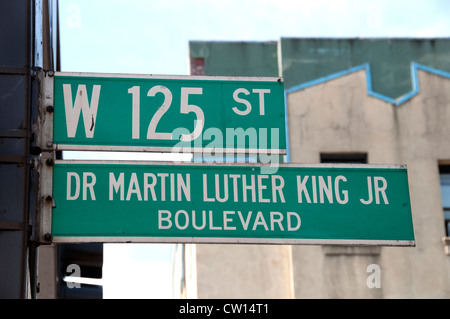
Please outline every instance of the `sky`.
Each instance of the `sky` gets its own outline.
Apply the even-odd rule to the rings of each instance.
[[[190,40],[276,41],[283,37],[450,37],[450,1],[442,0],[379,0],[375,1],[347,0],[336,1],[330,0],[305,1],[301,0],[167,0],[163,1],[147,0],[60,0],[61,45],[62,67],[67,71],[82,71],[114,73],[171,74],[188,74],[188,44]]]
[[[61,47],[61,71],[85,72],[188,75],[189,41],[195,40],[216,41],[276,41],[283,37],[337,37],[341,38],[398,37],[414,37],[427,38],[450,37],[450,1],[446,0],[313,0],[116,0],[59,0]],[[172,298],[172,283],[171,263],[174,245],[130,244],[106,244],[104,252],[103,284],[105,298]]]

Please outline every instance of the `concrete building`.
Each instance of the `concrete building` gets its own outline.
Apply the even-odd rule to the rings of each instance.
[[[450,39],[306,39],[284,38],[277,42],[190,42],[191,74],[250,76],[282,76],[285,81],[289,141],[287,161],[294,163],[355,162],[374,164],[407,164],[416,247],[363,247],[300,245],[187,245],[190,258],[186,268],[186,296],[204,298],[450,298],[450,267],[448,223],[450,219],[450,78]]]

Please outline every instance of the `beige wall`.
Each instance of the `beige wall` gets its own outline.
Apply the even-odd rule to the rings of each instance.
[[[291,251],[290,246],[272,245],[203,245],[196,245],[197,255],[197,298],[293,298],[293,283],[291,263]]]
[[[365,71],[363,70],[292,93],[287,95],[289,122],[291,163],[316,163],[320,161],[320,153],[338,153],[361,152],[367,153],[369,164],[407,164],[416,243],[416,247],[350,247],[303,245],[291,246],[235,245],[196,245],[197,294],[199,298],[438,298],[450,298],[450,256],[445,255],[441,239],[445,234],[441,201],[438,162],[442,160],[450,160],[450,79],[418,70],[420,93],[399,107],[368,95]],[[372,264],[379,265],[381,273],[381,288],[369,288],[366,283],[370,273],[366,268]]]
[[[416,241],[416,248],[383,247],[378,249],[361,247],[350,251],[343,248],[314,246],[292,246],[295,298],[327,298],[331,297],[352,298],[401,298],[429,297],[450,298],[450,256],[445,255],[441,239],[445,234],[439,182],[438,161],[450,159],[450,79],[445,78],[419,70],[418,76],[420,88],[420,94],[398,107],[379,99],[369,96],[367,92],[365,71],[360,71],[298,91],[288,94],[288,104],[291,163],[317,163],[320,159],[320,153],[367,152],[369,163],[398,164],[407,164]],[[368,275],[367,266],[374,263],[379,265],[381,270],[381,288],[368,288],[366,282]]]

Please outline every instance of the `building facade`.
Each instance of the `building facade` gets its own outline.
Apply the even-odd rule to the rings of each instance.
[[[407,164],[416,247],[368,247],[301,245],[197,245],[188,247],[192,262],[187,274],[188,297],[213,298],[450,298],[450,265],[448,224],[450,215],[450,39],[309,39],[284,38],[276,42],[190,42],[191,74],[247,76],[282,76],[285,82],[288,132],[288,154],[285,160],[292,163],[351,162],[374,164]]]

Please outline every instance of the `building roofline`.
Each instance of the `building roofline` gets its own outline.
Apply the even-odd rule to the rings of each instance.
[[[392,104],[398,106],[409,100],[419,93],[420,90],[418,80],[417,70],[420,70],[446,78],[450,78],[450,73],[445,71],[430,67],[414,62],[411,63],[412,90],[405,94],[395,99],[374,91],[372,87],[372,80],[370,63],[365,63],[351,68],[309,81],[292,87],[285,90],[287,94],[302,90],[307,88],[313,86],[338,78],[358,71],[365,70],[366,74],[367,87],[368,95],[382,100]]]

